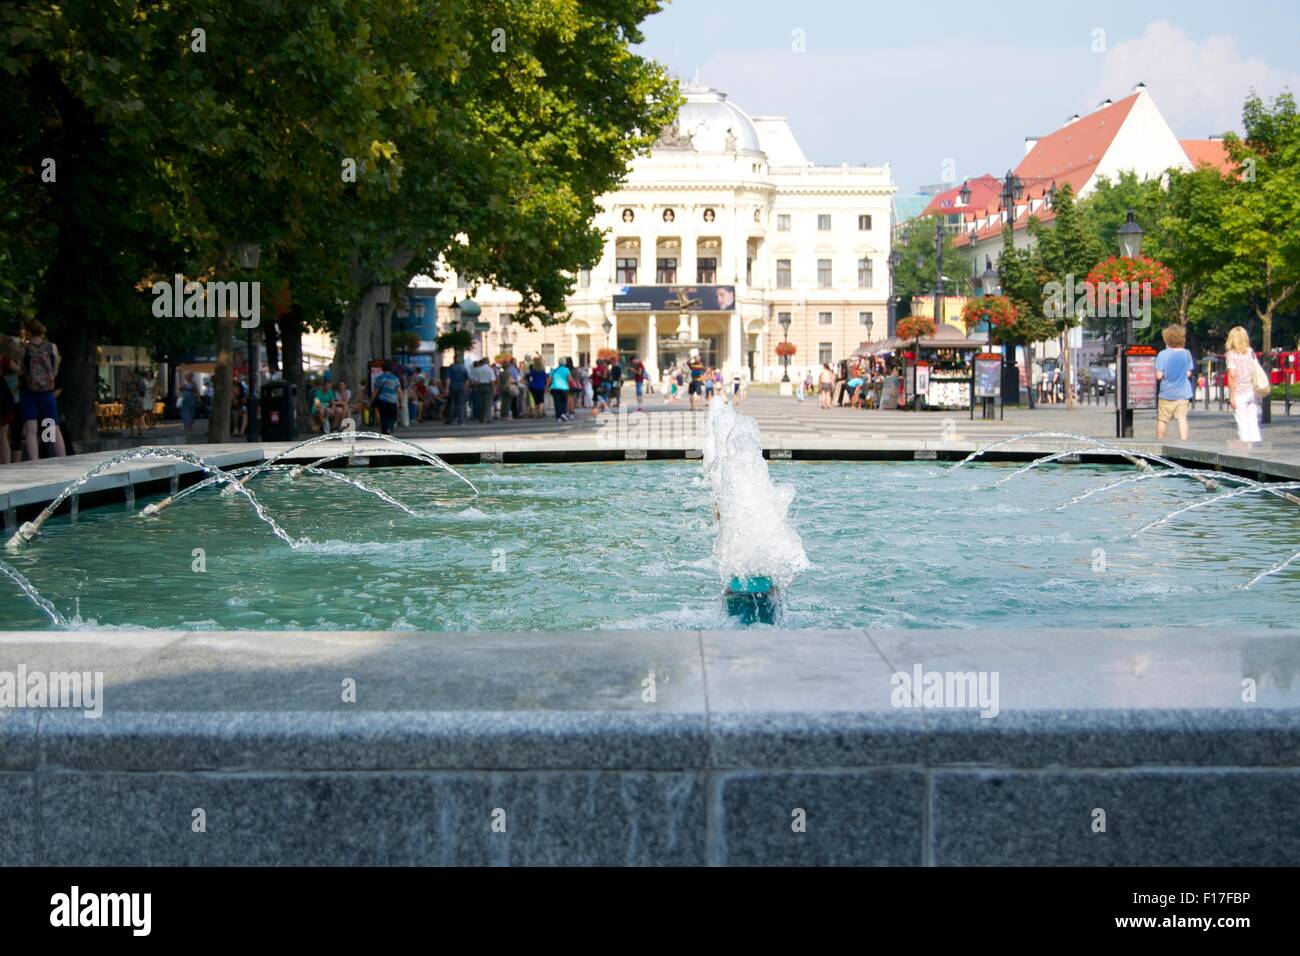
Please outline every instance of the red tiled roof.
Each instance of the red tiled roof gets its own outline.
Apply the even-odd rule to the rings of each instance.
[[[1054,212],[1045,206],[1037,206],[1031,214],[1027,210],[1029,201],[1043,198],[1054,183],[1058,189],[1069,183],[1076,196],[1090,179],[1130,112],[1139,94],[1134,94],[1084,116],[1039,139],[1014,171],[1025,187],[1016,208],[1023,202],[1027,208],[1020,210],[1013,224],[1013,230],[1025,229],[1031,216],[1045,223],[1054,219]],[[1003,224],[1000,215],[993,224],[981,228],[974,234],[978,242],[1001,234]],[[981,218],[1001,211],[1000,186],[998,182],[998,192],[984,209],[976,210],[973,218]],[[953,241],[959,246],[970,243],[970,232]]]
[[[1237,174],[1237,168],[1228,155],[1226,147],[1222,140],[1180,140],[1180,143],[1194,168],[1204,165],[1208,165],[1227,175],[1233,175]]]
[[[1015,169],[1016,175],[1024,181],[1027,189],[1031,186],[1046,186],[1055,181],[1058,188],[1069,183],[1076,195],[1090,178],[1124,122],[1140,94],[1136,93],[1068,124],[1040,139]]]
[[[984,209],[996,202],[1001,183],[990,174],[985,174],[935,195],[922,212],[921,216],[945,215]],[[964,185],[970,188],[970,200],[965,206],[961,205],[959,194]]]

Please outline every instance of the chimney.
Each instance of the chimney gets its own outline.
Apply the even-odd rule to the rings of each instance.
[[[1140,81],[1136,83],[1132,89],[1132,93],[1137,93],[1142,92],[1146,90],[1146,86],[1144,82]]]
[[[1069,117],[1068,117],[1063,126],[1067,126],[1079,120],[1080,116],[1076,113]]]
[[[1097,108],[1099,109],[1107,107],[1113,104],[1113,100],[1109,98],[1105,98],[1099,103]]]
[[[1039,136],[1027,136],[1025,139],[1025,155],[1028,155],[1034,148],[1039,140]]]

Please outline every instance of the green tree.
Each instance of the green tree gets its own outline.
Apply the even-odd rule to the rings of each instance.
[[[899,262],[894,272],[894,294],[899,300],[897,314],[900,318],[911,314],[911,305],[913,296],[931,296],[934,290],[937,271],[934,217],[922,217],[911,220],[904,225],[898,238],[894,243],[893,250],[899,254]],[[945,231],[943,243],[943,260],[944,292],[949,295],[969,295],[970,258],[969,251],[957,249],[953,244],[954,235]]]
[[[1285,92],[1267,103],[1253,92],[1243,104],[1244,139],[1230,133],[1224,138],[1229,155],[1241,173],[1222,191],[1219,215],[1228,257],[1207,279],[1206,306],[1221,307],[1247,302],[1260,326],[1264,361],[1272,347],[1274,316],[1295,303],[1300,284],[1300,120],[1293,95]],[[1269,403],[1265,398],[1265,415],[1269,415]]]
[[[1039,284],[1040,293],[1038,310],[1060,342],[1063,376],[1067,385],[1071,381],[1068,337],[1071,329],[1081,324],[1087,316],[1079,314],[1076,308],[1077,301],[1066,301],[1068,290],[1081,287],[1089,272],[1102,256],[1102,241],[1076,204],[1071,186],[1065,183],[1056,193],[1052,205],[1054,217],[1050,228],[1043,228],[1036,217],[1031,220],[1028,228],[1035,241],[1030,260],[1030,270]],[[1066,408],[1073,408],[1073,388],[1066,387]]]
[[[597,195],[611,187],[676,110],[676,93],[660,67],[630,52],[643,19],[660,8],[656,0],[329,0],[305,8],[247,0],[216,0],[197,12],[172,5],[127,0],[114,4],[0,6],[0,31],[11,41],[0,65],[11,81],[10,107],[0,121],[0,164],[5,223],[23,223],[0,243],[0,304],[10,311],[39,308],[66,355],[65,424],[76,439],[94,435],[95,347],[103,341],[150,342],[165,339],[140,287],[169,276],[256,279],[267,293],[287,283],[296,306],[285,325],[330,328],[355,345],[374,318],[375,289],[446,262],[466,276],[516,290],[524,298],[521,320],[562,312],[572,273],[599,255],[600,237],[590,225]],[[213,330],[221,360],[213,438],[224,438],[233,322],[218,317]],[[231,251],[240,239],[260,242],[263,259],[256,273],[236,275]],[[57,161],[57,183],[39,182],[44,158]]]

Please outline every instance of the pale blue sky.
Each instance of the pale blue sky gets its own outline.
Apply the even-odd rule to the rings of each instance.
[[[1250,87],[1269,97],[1287,87],[1300,96],[1300,2],[1250,2],[1237,5],[1202,0],[1054,2],[1015,0],[977,4],[832,0],[677,0],[646,22],[643,50],[683,77],[722,89],[751,115],[786,115],[808,158],[819,163],[891,161],[900,192],[943,180],[944,169],[954,169],[956,179],[984,172],[1002,173],[1022,156],[1025,135],[1051,133],[1072,113],[1087,113],[1104,97],[1120,98],[1141,80],[1179,138],[1201,138],[1239,126],[1241,100]],[[796,29],[803,31],[806,52],[792,51]]]

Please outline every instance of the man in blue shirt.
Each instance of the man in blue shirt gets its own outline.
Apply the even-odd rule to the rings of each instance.
[[[382,434],[391,435],[395,427],[398,411],[397,403],[400,380],[392,371],[393,365],[391,360],[385,359],[382,366],[382,373],[374,379],[372,403],[378,412]]]
[[[1188,437],[1188,411],[1194,393],[1191,378],[1194,373],[1195,365],[1192,355],[1185,347],[1185,330],[1180,325],[1170,325],[1161,332],[1166,348],[1160,351],[1155,359],[1156,377],[1159,383],[1156,432],[1158,440],[1163,440],[1170,419],[1177,420],[1180,440],[1186,441]]]
[[[466,420],[465,416],[470,373],[463,361],[456,361],[449,367],[447,375],[448,399],[445,420],[450,424],[464,425]]]

